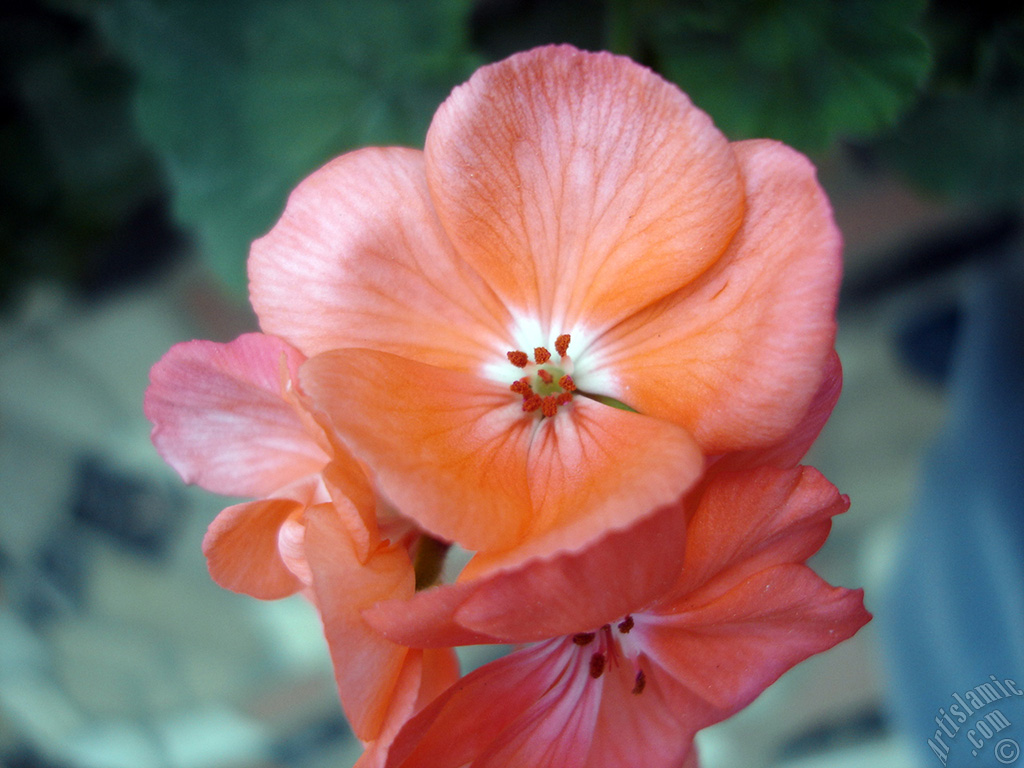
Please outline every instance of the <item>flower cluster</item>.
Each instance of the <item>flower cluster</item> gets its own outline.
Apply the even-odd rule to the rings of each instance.
[[[561,46],[536,49],[481,69],[439,107],[423,149],[370,148],[340,156],[299,184],[275,227],[251,247],[251,300],[263,330],[226,344],[198,341],[177,345],[154,367],[145,405],[158,451],[187,480],[219,493],[255,499],[223,510],[202,543],[213,578],[224,587],[268,600],[302,591],[321,613],[343,708],[365,749],[361,768],[488,768],[646,765],[656,768],[696,765],[693,734],[745,706],[792,665],[851,636],[869,619],[859,591],[830,587],[805,565],[848,502],[821,474],[798,464],[832,411],[842,378],[833,348],[841,243],[827,201],[806,158],[779,143],[763,140],[729,143],[679,89],[628,59]],[[484,643],[520,645],[511,654],[460,677],[454,647]],[[459,573],[442,578],[446,554],[453,546],[472,555]]]

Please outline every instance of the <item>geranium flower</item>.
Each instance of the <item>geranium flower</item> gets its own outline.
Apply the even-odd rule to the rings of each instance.
[[[779,439],[800,419],[819,384],[833,342],[840,239],[811,164],[798,153],[770,140],[729,143],[680,90],[628,59],[560,46],[533,50],[481,69],[438,109],[423,151],[369,148],[339,157],[298,185],[274,230],[254,244],[250,260],[251,299],[264,331],[281,336],[310,358],[299,373],[303,387],[359,459],[371,467],[377,487],[395,506],[432,534],[478,552],[465,577],[565,549],[577,548],[611,530],[622,529],[677,497],[702,475],[706,455],[761,447]]]
[[[425,647],[481,643],[531,643],[527,647],[469,674],[407,722],[389,750],[388,768],[516,768],[520,766],[643,766],[674,768],[696,762],[691,740],[695,732],[740,710],[792,665],[853,635],[870,617],[863,608],[861,591],[830,587],[803,563],[827,538],[833,516],[846,510],[849,502],[815,469],[796,466],[824,424],[838,397],[842,373],[833,355],[824,381],[802,422],[783,439],[759,452],[730,454],[714,464],[697,489],[626,530],[612,533],[578,552],[559,554],[472,580],[419,593],[409,601],[385,601],[365,611],[371,623],[396,642]]]
[[[694,499],[668,507],[629,530],[613,533],[581,552],[563,553],[466,584],[443,588],[436,598],[424,592],[413,611],[386,603],[369,610],[370,621],[397,642],[419,645],[455,642],[532,643],[469,674],[410,719],[390,747],[387,768],[617,768],[624,765],[678,768],[690,757],[694,733],[741,710],[791,666],[850,637],[871,618],[862,605],[862,591],[831,587],[803,563],[826,540],[832,516],[845,510],[849,502],[812,468],[760,468],[715,473]]]
[[[221,586],[267,600],[302,591],[316,604],[322,618],[342,703],[355,734],[370,745],[363,766],[379,765],[396,730],[410,715],[457,677],[457,665],[450,650],[415,650],[390,642],[364,622],[362,611],[382,599],[409,599],[415,591],[415,575],[410,555],[417,538],[410,524],[392,516],[379,522],[377,496],[359,464],[319,426],[293,382],[304,357],[280,339],[248,333],[227,344],[196,340],[174,346],[153,368],[145,402],[146,415],[154,424],[152,440],[166,461],[188,481],[220,494],[256,497],[254,501],[228,506],[211,524],[203,543],[211,575]],[[382,522],[393,541],[381,536]]]

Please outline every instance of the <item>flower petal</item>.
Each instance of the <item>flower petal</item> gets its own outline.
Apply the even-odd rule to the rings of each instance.
[[[440,220],[461,256],[474,266],[505,303],[555,333],[570,332],[579,320],[599,331],[696,277],[719,257],[736,230],[744,208],[736,163],[725,138],[682,92],[647,69],[622,57],[582,52],[568,46],[550,46],[522,53],[477,71],[467,83],[455,89],[436,113],[426,139],[427,176]]]
[[[371,148],[344,154],[311,175],[294,190],[280,220],[267,235],[253,243],[249,264],[251,300],[264,330],[282,336],[310,356],[326,350],[345,347],[370,347],[459,370],[477,366],[482,361],[501,360],[510,346],[508,313],[470,267],[458,259],[437,220],[426,188],[422,152],[399,148]]]
[[[593,352],[614,375],[608,378],[607,393],[643,413],[669,419],[688,428],[708,453],[767,446],[779,440],[799,422],[821,384],[834,341],[836,305],[841,268],[841,237],[833,221],[828,201],[816,180],[814,168],[806,158],[783,145],[768,141],[745,141],[733,145],[742,167],[747,190],[747,210],[742,226],[725,255],[695,283],[640,312],[594,342]]]
[[[686,517],[675,503],[623,530],[611,532],[583,550],[530,560],[517,568],[495,572],[486,576],[417,593],[410,601],[388,601],[374,606],[365,615],[370,623],[393,641],[412,646],[481,643],[525,643],[573,633],[610,623],[665,594],[678,578],[683,554]]]
[[[212,492],[235,496],[264,497],[304,477],[318,472],[329,459],[294,403],[287,397],[282,376],[293,378],[304,357],[279,339],[259,334],[246,334],[227,344],[196,340],[175,345],[151,370],[151,382],[145,397],[145,413],[153,424],[152,439],[159,453],[188,482],[197,484]]]
[[[562,737],[559,732],[559,724],[569,724],[573,712],[572,701],[553,688],[569,689],[578,655],[570,641],[560,639],[526,648],[487,664],[464,677],[409,721],[395,740],[387,764],[388,768],[459,768],[482,757],[485,765],[517,766],[576,765],[585,757],[586,751],[564,754],[562,749],[550,750],[569,761],[561,764],[531,761],[539,755],[531,754],[527,731],[545,724],[550,741],[564,739],[563,746],[578,744],[579,729]],[[500,750],[520,748],[519,761]],[[507,762],[495,762],[500,757]]]
[[[352,768],[384,768],[394,738],[410,717],[439,695],[458,679],[458,662],[452,649],[411,650],[406,656],[387,710],[379,735],[365,746],[364,753]]]
[[[300,374],[303,387],[350,444],[354,454],[375,469],[378,488],[404,514],[435,535],[492,556],[469,566],[475,576],[488,568],[511,567],[526,558],[579,547],[610,530],[626,527],[676,498],[692,484],[703,470],[703,458],[686,432],[674,426],[577,397],[551,419],[524,413],[515,395],[484,379],[368,350],[340,350],[311,358]]]
[[[794,468],[807,453],[825,425],[837,402],[842,388],[842,369],[838,355],[834,351],[828,359],[822,384],[804,416],[794,429],[778,442],[764,448],[754,449],[726,454],[713,464],[713,471],[733,471],[767,465],[783,468]]]
[[[673,592],[681,596],[698,589],[709,595],[718,594],[755,572],[778,564],[803,562],[825,542],[831,526],[831,518],[847,509],[850,501],[814,468],[802,467],[785,470],[771,466],[742,472],[716,474],[704,489],[688,530],[682,577]]]
[[[636,674],[632,664],[614,664],[607,667],[600,708],[593,741],[587,762],[588,768],[621,768],[625,766],[641,766],[650,768],[697,768],[696,751],[693,740],[694,727],[672,709],[662,693],[657,676],[648,677],[642,693],[635,695]]]
[[[299,502],[288,499],[271,499],[244,503],[226,508],[211,522],[203,541],[203,549],[212,579],[224,588],[266,600],[277,599],[293,594],[301,588],[301,582],[286,566],[279,552],[278,539],[280,528],[290,517],[298,516],[304,507]]]
[[[379,736],[386,720],[389,703],[396,689],[409,649],[390,642],[366,624],[361,615],[364,609],[380,600],[391,599],[406,599],[414,593],[414,573],[408,553],[396,547],[378,549],[365,563],[360,560],[354,543],[331,505],[323,504],[308,509],[304,544],[313,579],[313,598],[322,618],[342,704],[353,731],[361,740],[370,741]]]
[[[652,663],[657,667],[647,678],[657,678],[669,697],[672,710],[698,728],[717,722],[742,708],[792,666],[847,639],[872,618],[863,607],[863,591],[831,587],[804,565],[785,564],[757,573],[710,603],[652,617],[644,615],[635,628]]]

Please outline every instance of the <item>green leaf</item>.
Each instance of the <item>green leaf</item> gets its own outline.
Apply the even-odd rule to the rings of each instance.
[[[98,23],[109,41],[137,71],[137,113],[141,131],[161,157],[173,191],[176,218],[197,235],[201,255],[230,288],[244,292],[248,245],[272,226],[294,184],[331,158],[356,146],[402,144],[420,146],[431,115],[453,85],[461,81],[475,64],[463,37],[469,0],[444,0],[430,3],[378,0],[373,4],[344,0],[103,0],[93,5]]]
[[[646,33],[654,50],[655,67],[685,90],[697,105],[709,112],[722,130],[732,138],[770,137],[808,151],[825,149],[838,137],[865,137],[893,123],[913,101],[929,72],[930,60],[927,44],[919,29],[923,1],[859,0],[729,0],[718,2],[663,3],[655,6],[646,21]]]

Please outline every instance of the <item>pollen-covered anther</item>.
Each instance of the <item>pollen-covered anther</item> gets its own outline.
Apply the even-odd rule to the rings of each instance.
[[[605,669],[606,661],[606,656],[602,653],[594,653],[591,658],[589,668],[589,673],[592,678],[596,679],[601,677]]]
[[[521,368],[525,368],[529,363],[529,357],[525,352],[514,350],[507,352],[507,356],[510,362],[515,366]]]
[[[638,670],[636,675],[634,687],[631,692],[632,694],[637,695],[642,693],[646,685],[646,677],[643,670]]]
[[[558,408],[570,402],[577,387],[572,377],[573,363],[566,355],[569,341],[569,334],[562,334],[557,338],[555,348],[563,357],[560,363],[552,361],[552,354],[546,347],[538,346],[533,349],[533,361],[523,350],[513,350],[506,353],[510,363],[522,369],[526,375],[521,377],[510,385],[510,390],[523,398],[522,410],[528,413],[539,412],[544,418],[550,418],[557,414]]]
[[[618,629],[621,633],[626,634],[632,629],[634,625],[634,621],[631,615],[627,615],[617,626]]]
[[[573,643],[579,646],[584,646],[595,640],[596,634],[592,632],[586,633],[577,633],[572,638]]]
[[[533,393],[533,391],[530,385],[528,377],[525,377],[512,383],[510,387],[511,391],[521,395],[528,396]]]
[[[532,412],[542,408],[543,398],[534,393],[530,394],[524,394],[522,409],[525,412]]]
[[[555,348],[560,357],[565,357],[571,340],[570,334],[563,334],[558,336],[555,343]]]

